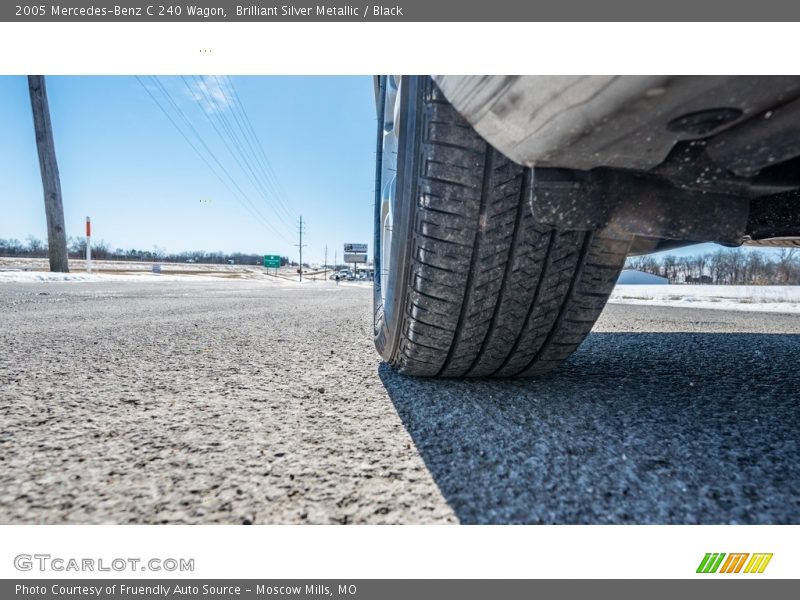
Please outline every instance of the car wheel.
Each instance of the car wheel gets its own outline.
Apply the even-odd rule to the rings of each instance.
[[[448,102],[430,77],[380,77],[376,186],[374,320],[375,345],[386,362],[402,373],[419,376],[457,377],[498,376],[533,376],[554,369],[579,346],[599,316],[622,268],[630,242],[603,231],[559,231],[534,222],[529,202],[532,170],[514,163],[486,143]]]

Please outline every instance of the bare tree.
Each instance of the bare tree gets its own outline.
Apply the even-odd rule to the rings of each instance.
[[[101,240],[94,242],[92,248],[92,256],[99,260],[103,260],[108,259],[111,253],[110,247],[109,243],[102,239]]]
[[[36,236],[32,235],[28,235],[26,239],[27,239],[27,249],[31,256],[37,257],[44,252],[45,247],[41,240],[39,240]]]
[[[626,267],[653,274],[667,276],[671,283],[713,283],[719,285],[800,285],[800,248],[785,248],[776,254],[757,251],[745,252],[740,248],[720,249],[714,252],[695,256],[684,256],[678,257],[667,255],[658,257],[648,256],[629,257],[626,262]]]
[[[73,258],[79,258],[85,257],[86,253],[86,248],[87,242],[86,237],[70,236],[68,240],[68,246],[69,252]]]
[[[782,248],[779,253],[778,262],[779,276],[781,279],[782,283],[789,283],[791,270],[790,268],[797,258],[798,252],[798,248]]]
[[[15,256],[22,254],[24,251],[24,246],[20,240],[14,238],[0,241],[0,247],[2,250],[4,255]]]
[[[45,209],[47,222],[50,270],[54,272],[69,272],[68,263],[67,246],[60,181],[54,146],[53,135],[44,77],[43,75],[28,76],[28,84],[33,116],[36,142],[44,194]]]

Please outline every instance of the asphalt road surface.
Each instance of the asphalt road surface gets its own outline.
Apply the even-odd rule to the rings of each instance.
[[[609,305],[585,345],[559,371],[534,381],[440,381],[403,378],[380,363],[371,343],[371,289],[320,282],[301,286],[222,280],[180,283],[52,283],[0,285],[0,523],[800,523],[800,369],[800,316]]]

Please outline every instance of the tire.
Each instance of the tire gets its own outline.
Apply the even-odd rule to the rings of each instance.
[[[401,373],[417,376],[456,377],[502,377],[535,376],[554,369],[574,352],[591,329],[602,310],[622,268],[631,241],[600,231],[558,231],[534,222],[529,205],[532,170],[516,164],[487,144],[447,101],[430,77],[404,77],[400,80],[382,77],[380,87],[374,258],[375,262],[374,331],[376,348],[385,361]],[[394,87],[400,87],[396,100],[390,102]],[[387,130],[397,138],[389,145]]]

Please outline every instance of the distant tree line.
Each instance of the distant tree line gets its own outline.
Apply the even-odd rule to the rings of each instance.
[[[724,249],[693,256],[676,256],[668,254],[661,256],[646,255],[627,258],[625,267],[665,277],[672,283],[705,283],[721,285],[800,285],[800,248],[784,248],[774,253],[751,251],[745,251],[741,248],[734,249]]]
[[[92,241],[92,258],[99,260],[120,260],[129,261],[195,263],[210,264],[226,264],[232,260],[239,265],[263,265],[263,255],[237,252],[227,253],[220,251],[208,251],[200,250],[169,253],[163,248],[155,245],[152,250],[112,248],[105,240]],[[11,257],[44,258],[48,256],[47,243],[29,234],[24,242],[17,239],[0,239],[0,256]],[[86,258],[86,239],[82,237],[68,237],[68,258],[79,259]],[[281,265],[297,265],[289,257],[281,256]]]

